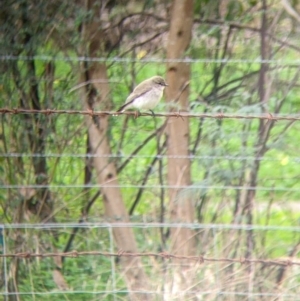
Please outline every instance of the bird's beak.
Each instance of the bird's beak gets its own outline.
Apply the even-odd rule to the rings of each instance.
[[[167,82],[166,84],[165,82],[165,86],[168,86]]]

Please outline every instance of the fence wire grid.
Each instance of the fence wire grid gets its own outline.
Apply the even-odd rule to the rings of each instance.
[[[142,300],[147,296],[155,300],[188,300],[195,297],[199,300],[300,300],[300,263],[299,256],[300,244],[299,207],[298,203],[300,192],[298,183],[300,158],[297,151],[279,151],[268,156],[257,156],[251,146],[240,151],[229,152],[226,144],[222,152],[211,152],[205,146],[203,153],[196,152],[186,156],[172,156],[164,152],[140,153],[129,148],[124,152],[99,155],[91,153],[79,153],[75,147],[67,147],[59,154],[55,149],[42,153],[1,152],[0,160],[23,160],[29,167],[30,160],[45,158],[54,175],[48,184],[35,184],[31,174],[14,184],[1,181],[0,189],[17,204],[29,200],[39,189],[49,189],[57,202],[63,196],[64,200],[59,209],[58,219],[62,222],[52,223],[9,223],[1,225],[1,294],[4,300],[36,300],[40,298],[44,300],[79,298],[83,300],[126,300],[128,295],[135,294]],[[217,223],[189,223],[169,221],[167,215],[160,218],[158,204],[151,204],[149,214],[131,216],[128,222],[124,216],[99,220],[98,214],[87,216],[83,211],[84,206],[78,199],[86,195],[85,189],[89,190],[89,203],[104,187],[121,188],[129,207],[136,201],[139,190],[148,195],[141,200],[153,200],[162,191],[166,192],[171,188],[181,189],[183,193],[193,197],[196,215],[200,213],[206,197],[210,199],[207,210],[209,218],[199,218],[203,221],[217,221]],[[37,110],[13,108],[0,108],[3,120],[11,120],[22,115],[37,116],[109,116],[113,118],[132,118],[134,124],[126,126],[134,128],[137,121],[145,124],[143,120],[150,117],[154,119],[187,118],[191,120],[234,121],[242,125],[259,120],[276,121],[276,127],[285,134],[299,129],[300,114],[286,114],[186,113],[178,112],[150,114],[142,112],[136,120],[134,112],[125,112],[117,115],[114,111],[59,110],[53,109]],[[189,159],[195,171],[201,166],[219,169],[220,165],[244,170],[245,166],[252,166],[253,162],[260,162],[262,170],[273,170],[274,174],[252,186],[236,182],[236,175],[232,175],[232,181],[222,182],[208,181],[205,177],[188,186],[174,186],[158,181],[155,175],[160,169],[150,161],[161,161],[164,167],[169,159]],[[101,185],[95,182],[82,184],[79,170],[69,170],[71,163],[82,167],[93,158],[107,158],[120,165],[142,165],[145,160],[152,166],[149,181],[130,182],[131,173],[120,174],[120,185],[105,184]],[[119,263],[125,258],[140,258],[143,268],[150,278],[151,288],[144,290],[129,290]],[[256,211],[255,222],[246,226],[234,216],[230,216],[237,194],[255,190],[257,201],[252,208]],[[194,257],[172,252],[171,242],[167,240],[171,229],[189,229],[197,242]],[[113,233],[115,228],[129,228],[133,230],[139,246],[139,253],[117,249]],[[26,273],[28,279],[20,282],[17,289],[12,288],[13,271],[17,265],[19,273]],[[186,279],[187,286],[184,291],[174,289],[176,280],[179,274]],[[69,182],[58,175],[62,172],[66,176],[70,171],[77,180]],[[247,254],[250,235],[254,247],[250,258]],[[244,137],[248,134],[240,128],[234,136]],[[71,209],[77,214],[79,222],[73,222],[74,216],[67,212]],[[65,282],[57,281],[59,273],[63,273]],[[283,170],[290,171],[293,177],[285,177]],[[182,268],[182,262],[187,269],[178,273],[178,267]],[[231,133],[224,133],[223,139],[227,139]],[[103,215],[102,209],[98,204],[97,209]],[[60,161],[52,166],[56,159]]]
[[[171,295],[176,298],[180,297],[185,298],[195,295],[199,298],[214,298],[218,296],[226,298],[235,297],[259,298],[264,301],[273,298],[282,298],[286,300],[299,300],[300,287],[297,279],[300,272],[300,262],[295,252],[295,242],[298,250],[300,239],[300,227],[230,225],[202,224],[195,223],[189,224],[168,222],[164,223],[152,222],[109,222],[104,220],[99,222],[81,223],[34,224],[14,224],[1,226],[2,252],[0,259],[2,263],[4,285],[1,292],[3,297],[18,296],[36,298],[84,296],[84,298],[107,298],[111,296],[117,300],[132,292],[126,290],[118,268],[120,258],[127,257],[141,257],[144,269],[158,276],[153,280],[152,290],[139,292],[141,296],[149,294],[160,300],[168,295],[168,288],[174,279],[178,262],[184,261],[189,268],[187,275],[193,271],[194,278],[189,280],[190,288],[183,292]],[[153,240],[161,230],[169,227],[193,229],[199,243],[197,250],[197,256],[186,256],[169,253],[167,245],[158,250],[158,246]],[[124,250],[117,250],[113,236],[113,228],[128,227],[134,229],[137,239],[143,242],[140,253],[131,253]],[[19,290],[14,292],[8,290],[9,266],[14,260],[18,260],[19,269],[27,271],[28,278],[31,279],[31,285],[20,285]],[[63,251],[49,252],[51,245],[48,234],[54,231],[61,241],[67,239],[76,228],[80,229],[70,251]],[[64,275],[68,282],[68,286],[57,290],[53,282],[52,270],[56,268],[51,259],[55,257],[64,257]],[[243,243],[249,231],[253,231],[257,248],[255,252],[255,258],[244,258],[244,248]],[[22,242],[17,253],[14,248],[15,232]],[[106,278],[105,288],[100,281],[94,281],[93,286],[89,286],[87,279],[100,279]],[[48,291],[40,290],[39,283],[43,283],[48,287]],[[269,245],[268,240],[277,242],[277,245]],[[253,269],[253,278],[249,274],[249,268]],[[286,249],[291,251],[287,257]],[[249,288],[249,281],[253,284]],[[285,238],[288,233],[289,239]]]
[[[168,58],[170,23],[172,19],[170,1],[17,1],[4,3],[5,10],[0,15],[0,181],[0,301],[99,301],[180,300],[217,301],[300,301],[300,161],[299,148],[300,118],[299,1],[286,0],[230,1],[194,1],[194,18],[190,44],[178,58]],[[172,81],[172,71],[186,69],[189,75],[178,89],[177,96],[169,100],[167,86],[162,100],[152,112],[117,111],[132,91],[141,81],[154,75],[160,75]],[[171,154],[169,125],[177,122],[189,128],[185,155]],[[190,179],[186,184],[170,183],[170,162],[187,162]],[[97,147],[107,138],[108,146],[102,153],[92,150],[91,123],[108,126]],[[106,203],[116,201],[122,199],[123,213],[110,215]],[[99,175],[111,165],[115,168],[109,180],[100,182]],[[108,200],[106,190],[118,190],[118,196]],[[182,106],[178,98],[187,91],[187,104]],[[98,43],[102,51],[92,53],[88,47]],[[178,183],[184,175],[182,168],[178,172]],[[187,222],[185,215],[187,211],[194,217]],[[179,141],[178,149],[185,144]],[[118,248],[121,243],[128,248]],[[88,34],[90,24],[93,32]]]
[[[140,300],[147,298],[155,300],[187,300],[195,298],[199,300],[300,300],[300,280],[299,169],[298,143],[294,138],[299,128],[300,115],[296,113],[222,113],[165,112],[153,114],[142,112],[136,120],[134,112],[128,112],[52,109],[37,110],[1,107],[2,121],[11,124],[24,115],[51,118],[67,118],[62,122],[72,122],[72,118],[87,116],[109,116],[115,128],[119,128],[125,118],[129,118],[126,126],[134,133],[129,135],[122,148],[114,147],[115,153],[99,155],[86,152],[78,137],[82,137],[82,131],[74,133],[69,129],[58,135],[76,144],[66,145],[63,150],[51,147],[42,153],[8,151],[0,153],[0,158],[7,168],[12,161],[17,165],[20,159],[29,172],[9,182],[3,177],[0,184],[3,219],[8,210],[6,198],[23,210],[31,223],[2,223],[0,236],[1,248],[1,295],[4,300],[66,300],[79,298],[83,300],[127,300],[131,293],[140,296]],[[224,123],[225,129],[218,138],[221,146],[220,151],[211,150],[215,141],[186,156],[168,155],[165,151],[139,152],[143,145],[133,145],[130,141],[141,129],[149,138],[166,119],[179,119],[187,118],[192,122],[209,121],[216,131],[220,131],[220,123]],[[276,132],[271,143],[280,142],[281,136],[286,135],[284,143],[289,145],[288,149],[278,146],[275,151],[262,156],[257,153],[253,144],[241,147],[237,141],[255,134],[256,128],[244,130],[248,123],[260,121],[275,122]],[[88,215],[85,209],[99,197],[102,188],[120,188],[131,214],[129,221],[123,216],[99,220],[99,216],[104,215],[101,203],[95,204],[96,212]],[[100,184],[93,180],[83,183],[80,175],[87,161],[96,158],[106,158],[116,163],[120,171],[118,185]],[[176,222],[169,220],[165,199],[162,195],[172,188],[181,189],[181,195],[187,195],[193,199],[196,223]],[[24,209],[40,189],[49,189],[58,205],[55,214],[57,222],[36,223],[29,207]],[[165,168],[169,159],[190,159],[194,179],[193,184],[184,186],[177,185],[173,186],[157,179],[160,172],[166,178]],[[146,290],[130,290],[126,284],[120,262],[127,259],[139,258],[152,286]],[[179,232],[188,228],[196,242],[194,256],[184,255],[174,251],[169,236],[174,229]],[[256,191],[256,201],[253,205],[254,219],[251,225],[244,224],[237,212],[242,208],[233,209],[241,195],[249,191]],[[118,249],[113,235],[116,228],[129,228],[133,230],[140,252]],[[42,159],[47,160],[51,177],[45,182],[37,183],[32,171],[31,160]],[[259,162],[263,175],[253,187],[249,183],[237,181],[240,175],[236,170],[246,172],[255,162]],[[141,171],[141,166],[150,167],[149,175],[136,179],[132,174]],[[19,282],[17,289],[12,283],[16,278],[15,269],[26,277]],[[184,290],[176,289],[178,277],[183,277],[186,283]],[[196,174],[200,167],[217,174]],[[85,120],[76,120],[82,128]],[[232,120],[237,130],[232,134]],[[248,253],[250,239],[253,253]],[[5,138],[9,132],[6,127],[3,131]],[[154,127],[147,126],[150,117]],[[135,167],[133,172],[124,166]],[[78,222],[74,222],[74,215],[78,216]],[[62,273],[65,280],[58,280]],[[146,213],[143,202],[148,206]],[[53,140],[59,142],[58,138],[54,136]],[[149,127],[144,132],[143,126]],[[210,138],[207,131],[205,138]]]

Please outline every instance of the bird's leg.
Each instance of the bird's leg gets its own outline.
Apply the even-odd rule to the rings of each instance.
[[[138,110],[136,111],[135,112],[134,118],[136,119],[140,114],[140,112]]]
[[[155,117],[155,113],[151,110],[150,111],[153,117]]]

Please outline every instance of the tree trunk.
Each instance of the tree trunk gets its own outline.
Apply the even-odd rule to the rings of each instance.
[[[167,133],[168,137],[167,141],[168,165],[168,183],[171,187],[169,193],[171,208],[171,217],[174,222],[188,223],[194,221],[194,204],[192,195],[185,190],[175,187],[188,186],[191,184],[190,171],[190,159],[185,156],[189,155],[189,121],[187,118],[183,120],[181,118],[173,119],[168,120]],[[193,20],[193,0],[175,0],[173,3],[168,44],[167,55],[167,59],[180,59],[184,57],[184,53],[190,43]],[[167,80],[168,86],[166,90],[167,101],[176,103],[179,111],[187,111],[189,106],[188,102],[190,73],[190,65],[185,63],[176,63],[172,62],[167,65]],[[172,253],[187,256],[195,254],[195,244],[194,233],[191,229],[183,228],[172,228],[171,232],[172,246]],[[188,279],[192,280],[190,262],[182,260],[176,263],[181,267],[175,273],[173,281],[172,293],[183,291],[188,287]]]
[[[105,215],[108,220],[114,223],[120,222],[125,223],[129,221],[129,217],[122,199],[120,188],[118,186],[117,172],[114,164],[108,157],[111,151],[107,134],[109,126],[108,116],[100,117],[91,117],[87,116],[86,119],[91,150],[92,154],[96,155],[93,162],[97,176],[97,180],[102,192]],[[92,84],[88,85],[81,89],[81,95],[85,105],[85,108],[90,110],[99,109],[99,105],[106,108],[110,107],[110,91],[106,65],[102,63],[91,63],[90,65],[82,64],[81,75],[81,81],[86,82],[95,80],[102,83]],[[130,295],[130,300],[151,300],[150,295],[139,293],[134,293],[134,291],[149,291],[148,283],[148,279],[143,269],[141,260],[137,257],[121,257],[120,262],[129,291],[133,291]],[[84,24],[82,28],[83,40],[88,41],[88,53],[83,53],[91,58],[102,53],[101,50],[106,37],[101,33],[100,23],[94,22]],[[113,233],[117,248],[122,251],[134,253],[138,251],[134,235],[132,229],[128,227],[115,227]],[[87,9],[91,12],[95,7],[97,1],[91,0],[87,2]],[[96,8],[94,19],[100,20],[96,14]]]

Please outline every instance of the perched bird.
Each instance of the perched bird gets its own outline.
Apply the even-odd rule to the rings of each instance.
[[[138,110],[142,109],[149,110],[154,114],[152,110],[159,102],[163,94],[163,90],[167,85],[165,81],[162,77],[158,76],[154,76],[140,83],[127,98],[124,105],[117,110],[117,112],[122,112],[128,109],[133,108]]]

